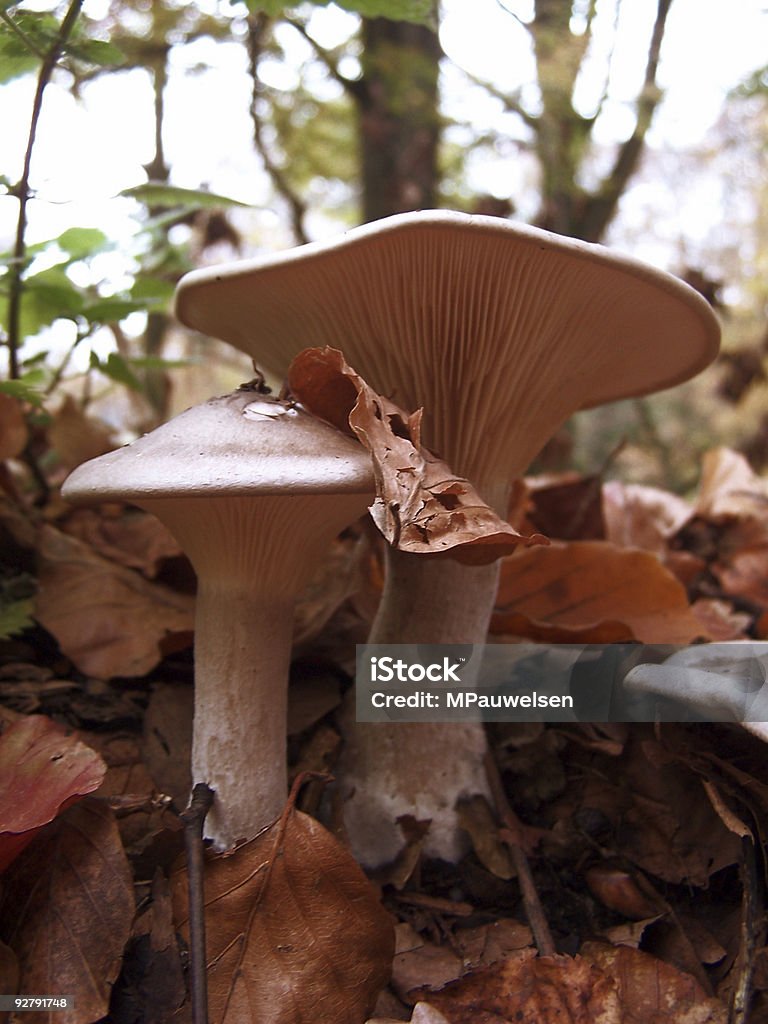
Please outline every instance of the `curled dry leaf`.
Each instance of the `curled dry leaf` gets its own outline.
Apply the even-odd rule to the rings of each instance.
[[[646,643],[686,644],[705,635],[705,628],[691,611],[684,587],[653,554],[637,550],[626,550],[606,542],[577,541],[517,552],[502,564],[496,612],[492,624],[493,633],[511,633],[556,641],[576,640],[595,643],[635,640]]]
[[[4,876],[3,896],[0,905],[0,938],[12,948],[20,964],[20,990],[29,993],[60,993],[74,996],[74,1005],[71,1009],[25,1014],[25,1024],[90,1024],[107,1014],[112,983],[119,973],[123,951],[129,936],[134,913],[134,899],[131,873],[111,810],[91,797],[68,809],[48,830],[38,836]]]
[[[40,571],[35,617],[57,640],[62,650],[82,672],[101,678],[142,675],[151,670],[161,658],[161,643],[170,634],[191,631],[193,627],[193,599],[143,579],[139,574],[102,558],[81,542],[50,527],[44,527],[41,532],[39,553]]]
[[[48,824],[63,809],[80,797],[97,789],[106,773],[106,766],[99,755],[73,735],[67,735],[62,728],[44,716],[31,716],[21,718],[5,730],[0,738],[0,871],[4,870],[37,833],[42,826]]]
[[[421,409],[409,415],[388,399],[377,394],[345,361],[341,351],[329,347],[304,350],[289,367],[288,382],[293,395],[313,414],[354,435],[371,452],[378,494],[370,511],[375,524],[390,544],[400,550],[423,554],[446,554],[468,564],[486,564],[512,551],[520,544],[546,544],[542,535],[523,536],[493,513],[466,479],[456,477],[448,466],[420,445]]]
[[[48,440],[57,453],[62,464],[71,469],[88,460],[113,450],[116,446],[114,438],[105,424],[88,416],[72,396],[66,395],[62,405],[54,415],[53,420],[48,430]]]
[[[154,578],[162,560],[181,556],[181,548],[167,529],[155,516],[140,510],[118,505],[107,505],[97,510],[90,508],[77,508],[68,516],[63,526],[65,532],[91,546],[97,553],[118,564],[137,569],[145,576]]]
[[[267,1020],[272,1024],[346,1024],[370,1014],[378,994],[388,980],[394,948],[394,922],[380,904],[377,893],[354,860],[315,819],[298,812],[290,801],[280,819],[231,855],[207,861],[205,879],[210,1024],[238,1024],[246,1020]],[[175,918],[184,933],[187,926],[187,876],[183,868],[173,873],[172,888]]]

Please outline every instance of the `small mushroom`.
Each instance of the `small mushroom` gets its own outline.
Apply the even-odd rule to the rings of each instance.
[[[284,374],[292,358],[306,346],[329,345],[342,350],[348,362],[375,388],[409,411],[423,406],[422,436],[426,446],[469,480],[500,515],[506,515],[511,485],[563,422],[576,410],[673,386],[703,369],[717,354],[720,329],[710,307],[694,290],[671,276],[604,248],[490,217],[433,211],[394,216],[353,230],[331,242],[315,243],[265,258],[191,272],[179,283],[176,311],[186,325],[233,343],[275,374]],[[482,726],[474,724],[359,724],[350,740],[354,795],[345,812],[354,850],[368,864],[383,860],[395,853],[400,837],[392,822],[399,812],[433,819],[427,850],[454,860],[462,846],[453,804],[462,793],[484,791]],[[474,567],[392,551],[388,559],[385,589],[370,639],[372,643],[469,643],[485,641],[497,585],[498,565]]]
[[[228,850],[240,839],[249,839],[281,812],[286,796],[286,703],[295,596],[337,532],[364,513],[374,494],[369,456],[354,441],[290,404],[245,389],[190,409],[126,447],[87,462],[69,475],[62,492],[71,502],[128,501],[153,513],[169,528],[190,559],[198,576],[195,645],[195,701],[192,762],[193,782],[206,782],[215,792],[215,801],[206,821],[206,833],[218,850]]]

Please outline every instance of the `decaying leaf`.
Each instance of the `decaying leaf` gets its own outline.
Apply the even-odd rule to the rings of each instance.
[[[206,923],[209,962],[208,979],[211,1024],[239,1024],[243,1021],[269,1020],[270,1024],[342,1024],[366,1018],[389,975],[394,947],[394,923],[381,905],[376,892],[354,860],[316,820],[295,810],[291,801],[280,819],[230,856],[211,859],[205,867]],[[184,933],[187,916],[186,870],[178,869],[172,879],[175,918]]]
[[[409,415],[389,400],[377,394],[345,361],[340,351],[327,347],[304,350],[292,363],[287,378],[292,393],[312,413],[353,434],[371,452],[378,494],[370,511],[375,524],[390,544],[400,550],[423,554],[448,554],[460,561],[475,564],[489,563],[514,550],[518,545],[546,544],[542,535],[523,536],[493,513],[466,479],[456,477],[450,468],[420,445],[421,409]]]
[[[102,558],[81,542],[50,527],[41,530],[39,589],[36,600],[36,618],[57,640],[62,650],[83,672],[101,678],[144,675],[161,659],[160,643],[171,634],[191,631],[193,627],[193,599],[146,580],[136,573]]]
[[[120,840],[112,812],[104,804],[89,797],[69,809],[43,833],[38,835],[5,875],[0,912],[0,938],[12,948],[20,964],[20,991],[37,994],[54,993],[74,996],[74,1008],[24,1014],[27,1024],[90,1024],[107,1014],[111,987],[117,976],[135,910],[131,871]]]
[[[615,947],[599,943],[586,943],[582,950],[583,956],[613,979],[616,984],[622,1010],[621,1024],[725,1024],[728,1016],[726,1008],[719,1000],[709,997],[693,977],[658,959],[640,951],[626,946]]]
[[[4,870],[33,838],[42,826],[48,824],[64,808],[80,797],[97,789],[106,773],[106,766],[97,753],[73,735],[67,735],[62,728],[46,717],[39,715],[24,717],[7,727],[0,737],[0,871]]]
[[[557,1021],[565,1024],[625,1024],[614,982],[601,970],[580,957],[559,956],[535,957],[532,950],[526,955],[518,955],[473,972],[435,992],[423,990],[419,996],[442,1012],[450,1024],[540,1024],[544,1021]]]
[[[517,552],[503,562],[495,616],[492,625],[493,633],[514,633],[546,639],[549,633],[553,642],[569,639],[597,643],[633,640],[648,643],[686,644],[705,635],[704,627],[691,611],[684,587],[653,554],[598,541],[577,541]]]
[[[457,806],[457,811],[460,825],[469,834],[473,848],[480,862],[495,876],[504,880],[510,880],[515,874],[509,850],[499,838],[498,828],[489,805],[484,796],[479,794],[462,799]]]

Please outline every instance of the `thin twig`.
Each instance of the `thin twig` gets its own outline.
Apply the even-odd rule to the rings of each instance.
[[[295,239],[299,244],[305,244],[309,239],[304,224],[307,206],[291,186],[283,170],[272,156],[263,136],[263,125],[259,110],[262,89],[259,77],[259,63],[261,58],[263,39],[269,20],[265,14],[250,15],[248,22],[248,43],[249,69],[252,85],[250,108],[254,142],[264,164],[265,169],[278,193],[286,200],[290,209],[292,226]]]
[[[213,791],[204,783],[197,783],[193,789],[189,806],[180,816],[184,826],[188,881],[190,944],[190,986],[192,1006],[192,1024],[208,1024],[207,965],[205,930],[204,874],[203,857],[203,827],[205,818],[213,802]]]
[[[19,202],[19,210],[13,256],[10,265],[8,289],[8,323],[9,377],[16,380],[20,375],[19,351],[21,342],[20,330],[21,303],[26,255],[27,204],[30,197],[29,185],[31,162],[45,90],[79,15],[83,0],[72,0],[51,46],[44,58],[39,72],[33,104],[21,178],[13,190]]]
[[[742,883],[742,909],[740,935],[740,946],[736,964],[736,983],[732,993],[729,1011],[729,1024],[746,1024],[749,1018],[755,955],[759,939],[764,940],[764,926],[761,893],[761,883],[759,878],[755,845],[753,836],[744,836],[742,840],[742,857],[740,867]]]
[[[556,948],[533,878],[528,860],[521,843],[524,827],[507,800],[496,763],[490,750],[484,757],[484,766],[498,816],[504,827],[499,830],[499,836],[508,848],[517,874],[526,914],[540,955],[555,955]]]

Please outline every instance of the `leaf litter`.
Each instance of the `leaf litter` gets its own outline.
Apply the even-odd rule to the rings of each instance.
[[[403,863],[370,894],[370,920],[382,920],[379,895],[399,923],[397,981],[372,1004],[390,966],[374,938],[359,944],[339,890],[323,881],[297,883],[284,873],[294,847],[299,861],[316,863],[306,836],[321,827],[295,810],[274,867],[268,872],[269,850],[216,868],[218,889],[253,886],[254,916],[272,904],[261,932],[242,931],[249,951],[272,950],[262,964],[266,988],[283,985],[294,950],[273,951],[306,906],[318,911],[336,963],[338,943],[350,977],[366,976],[365,998],[358,991],[351,1021],[365,1016],[427,1024],[472,1020],[517,1021],[551,1006],[579,1021],[586,1005],[623,1024],[724,1021],[729,1002],[751,998],[751,1020],[768,1020],[768,958],[762,900],[751,866],[768,837],[768,786],[763,743],[735,726],[586,725],[521,728],[502,723],[489,731],[509,801],[539,842],[528,851],[532,875],[558,946],[557,957],[537,956],[525,919],[518,879],[509,873],[497,843],[500,827],[486,809],[465,809],[472,852],[456,867],[423,860],[417,827],[405,827]],[[178,694],[189,691],[190,586],[172,546],[137,514],[114,506],[87,515],[66,512],[55,496],[39,515],[21,500],[18,488],[5,487],[0,504],[0,530],[14,559],[32,573],[41,541],[71,548],[60,564],[53,622],[69,619],[57,647],[43,614],[23,634],[0,642],[4,700],[98,730],[87,738],[103,753],[110,770],[95,803],[86,797],[42,828],[3,876],[0,976],[9,987],[70,984],[84,1024],[108,1013],[114,1024],[138,1024],[145,1012],[164,1022],[183,995],[183,941],[170,920],[164,876],[180,846],[165,792],[173,787],[178,810],[186,783],[160,772],[154,780],[140,742],[141,714],[153,686],[170,681]],[[737,454],[721,448],[705,457],[699,496],[686,503],[665,492],[575,476],[520,485],[510,528],[520,537],[547,532],[556,543],[527,549],[506,530],[501,543],[520,548],[502,564],[509,581],[526,561],[532,595],[518,607],[501,592],[497,638],[610,640],[653,636],[658,643],[679,643],[679,637],[768,638],[768,519],[765,484]],[[339,586],[307,593],[298,681],[341,677],[353,662],[348,646],[364,636],[382,577],[375,553],[364,555],[360,534],[338,542]],[[74,574],[111,576],[116,570],[124,593],[140,594],[144,610],[121,620],[133,647],[102,629],[98,599],[75,604],[68,597]],[[341,742],[328,703],[307,695],[290,761],[331,768]],[[388,528],[433,551],[440,512],[409,490],[412,453],[399,480],[397,460],[386,466],[396,499],[418,513],[411,524],[384,507],[379,516]],[[316,984],[338,989],[333,972],[318,981],[306,945],[295,998],[307,1020],[334,1020],[318,1008]],[[214,889],[219,981],[238,943],[225,892]],[[430,456],[418,450],[419,420],[397,411],[386,444],[408,441],[429,470]],[[155,738],[169,761],[186,759],[185,744],[161,729]],[[116,899],[120,913],[107,942],[94,909]],[[119,694],[126,684],[98,684],[97,675],[133,677],[131,715]],[[601,600],[598,575],[607,580],[627,574],[635,583]],[[358,401],[354,383],[335,370],[331,377],[350,410]],[[389,415],[373,398],[362,427],[374,433]],[[84,835],[113,869],[111,884],[81,843]],[[337,844],[328,858],[351,886],[347,856]],[[494,1003],[489,1009],[460,986],[473,977]],[[64,924],[76,932],[80,953],[73,959],[71,942],[54,941]],[[312,801],[331,825],[338,810],[329,797]],[[100,717],[86,711],[88,693],[103,701]],[[57,977],[31,971],[50,956]],[[153,1003],[148,987],[160,976],[168,981]],[[440,509],[454,501],[437,486]],[[24,721],[3,706],[1,721]],[[73,974],[79,959],[94,975]],[[74,862],[80,881],[64,878]]]

